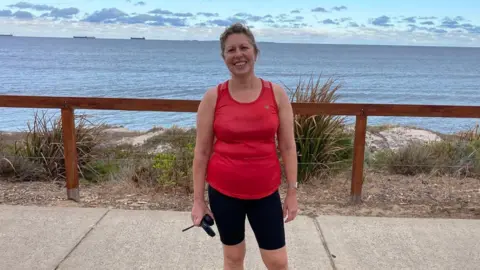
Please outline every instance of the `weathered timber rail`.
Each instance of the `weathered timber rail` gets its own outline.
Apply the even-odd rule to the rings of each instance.
[[[63,97],[45,96],[32,96],[0,95],[0,107],[21,108],[60,109],[61,113],[64,139],[66,172],[66,180],[67,198],[76,201],[80,200],[75,133],[74,109],[109,110],[152,111],[169,112],[196,112],[200,101],[196,100],[154,99],[120,98]],[[294,113],[298,115],[334,115],[355,116],[354,155],[352,165],[351,190],[350,194],[353,203],[359,203],[361,199],[363,180],[365,142],[368,116],[424,117],[467,118],[480,118],[480,106],[429,105],[371,104],[343,103],[292,103]]]

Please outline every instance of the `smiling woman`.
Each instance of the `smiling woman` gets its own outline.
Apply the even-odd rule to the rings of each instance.
[[[205,214],[211,215],[216,222],[223,248],[225,269],[243,269],[245,250],[245,220],[247,216],[256,238],[263,261],[268,269],[288,269],[288,262],[286,248],[284,223],[293,220],[297,213],[296,181],[297,173],[297,159],[293,128],[293,111],[287,95],[282,87],[256,76],[254,69],[259,50],[252,32],[241,24],[233,24],[224,31],[220,38],[221,55],[231,74],[231,78],[208,90],[201,101],[197,113],[197,133],[195,155],[193,166],[194,190],[194,202],[192,210],[192,220],[197,227]],[[288,190],[283,207],[278,190],[281,183],[281,168],[277,153],[276,138],[284,164],[288,185]],[[211,211],[204,201],[205,182],[208,182],[208,194]]]

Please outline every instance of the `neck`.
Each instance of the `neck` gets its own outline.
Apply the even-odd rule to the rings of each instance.
[[[231,81],[230,83],[233,88],[238,90],[249,89],[255,88],[256,83],[257,85],[257,80],[258,78],[253,73],[249,73],[244,76],[232,76]]]

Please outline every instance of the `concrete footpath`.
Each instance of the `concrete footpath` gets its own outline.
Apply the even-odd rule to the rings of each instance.
[[[194,228],[185,232],[180,231],[191,224],[188,212],[98,209],[65,207],[32,207],[0,205],[0,270],[35,269],[96,269],[222,269],[222,249],[218,236],[211,238],[200,228]],[[412,219],[324,216],[316,218],[301,216],[286,226],[290,265],[290,269],[440,269],[480,269],[480,220]],[[264,269],[253,235],[247,221],[247,246],[246,269]]]

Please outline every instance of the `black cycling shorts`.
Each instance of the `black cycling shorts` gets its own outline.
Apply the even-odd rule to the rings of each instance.
[[[224,245],[235,245],[241,243],[245,237],[245,218],[247,217],[251,226],[260,249],[273,250],[284,247],[286,243],[285,238],[284,223],[281,199],[278,191],[264,198],[251,200],[247,200],[230,197],[223,194],[213,188],[209,184],[208,188],[209,204],[215,220],[216,225],[221,241]]]

